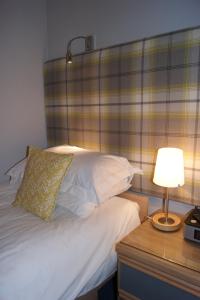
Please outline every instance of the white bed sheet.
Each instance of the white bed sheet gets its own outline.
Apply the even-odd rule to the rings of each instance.
[[[10,205],[15,198],[16,190],[11,186],[7,185],[0,188],[0,300],[34,300],[38,299],[47,300],[65,299],[70,300],[75,299],[78,295],[86,292],[105,279],[102,273],[98,274],[98,270],[105,270],[105,262],[111,254],[114,248],[115,243],[130,231],[140,224],[139,216],[138,212],[139,208],[137,204],[130,201],[115,197],[107,201],[98,208],[86,219],[82,219],[74,215],[66,209],[57,206],[53,218],[51,222],[46,222],[20,208],[15,208]],[[96,279],[93,277],[96,273]]]

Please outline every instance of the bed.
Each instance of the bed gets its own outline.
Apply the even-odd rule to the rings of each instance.
[[[125,192],[118,196],[114,196],[95,208],[93,212],[85,218],[80,218],[66,208],[57,204],[52,217],[51,222],[45,222],[36,216],[18,207],[13,208],[11,204],[15,198],[17,191],[17,185],[11,185],[7,183],[0,186],[0,300],[24,299],[28,300],[37,299],[60,300],[85,299],[96,299],[98,287],[115,273],[117,264],[117,260],[115,250],[115,244],[123,237],[140,224],[147,212],[147,198],[130,192]]]

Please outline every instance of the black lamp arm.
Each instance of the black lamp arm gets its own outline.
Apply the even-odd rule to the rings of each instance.
[[[94,39],[92,35],[88,36],[78,36],[70,40],[67,45],[66,62],[67,63],[72,63],[72,59],[71,46],[72,42],[79,39],[84,39],[85,43],[85,51],[88,52],[94,49]]]
[[[67,51],[70,51],[70,48],[73,41],[78,39],[82,39],[86,40],[87,36],[77,36],[79,37],[72,38],[68,43],[67,47]]]
[[[68,42],[67,49],[68,52],[71,51],[71,46],[72,42],[78,39],[84,39],[85,41],[85,50],[88,51],[93,50],[94,47],[93,42],[93,36],[78,36],[74,38],[73,38]]]

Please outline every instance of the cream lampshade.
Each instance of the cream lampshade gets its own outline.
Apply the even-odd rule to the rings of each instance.
[[[152,223],[155,227],[161,230],[166,231],[174,231],[178,229],[181,225],[181,221],[179,217],[174,214],[168,212],[168,188],[175,188],[184,185],[184,166],[183,151],[178,148],[172,148],[168,147],[166,148],[160,148],[158,151],[155,169],[154,175],[153,182],[158,185],[166,188],[166,195],[164,199],[163,210],[165,210],[161,213],[158,213],[153,216]]]

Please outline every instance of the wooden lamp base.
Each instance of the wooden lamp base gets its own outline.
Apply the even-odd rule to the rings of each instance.
[[[170,232],[175,231],[179,229],[181,225],[181,220],[177,215],[170,213],[169,212],[166,218],[166,213],[162,212],[160,213],[156,213],[152,218],[152,225],[156,228],[162,231]]]

